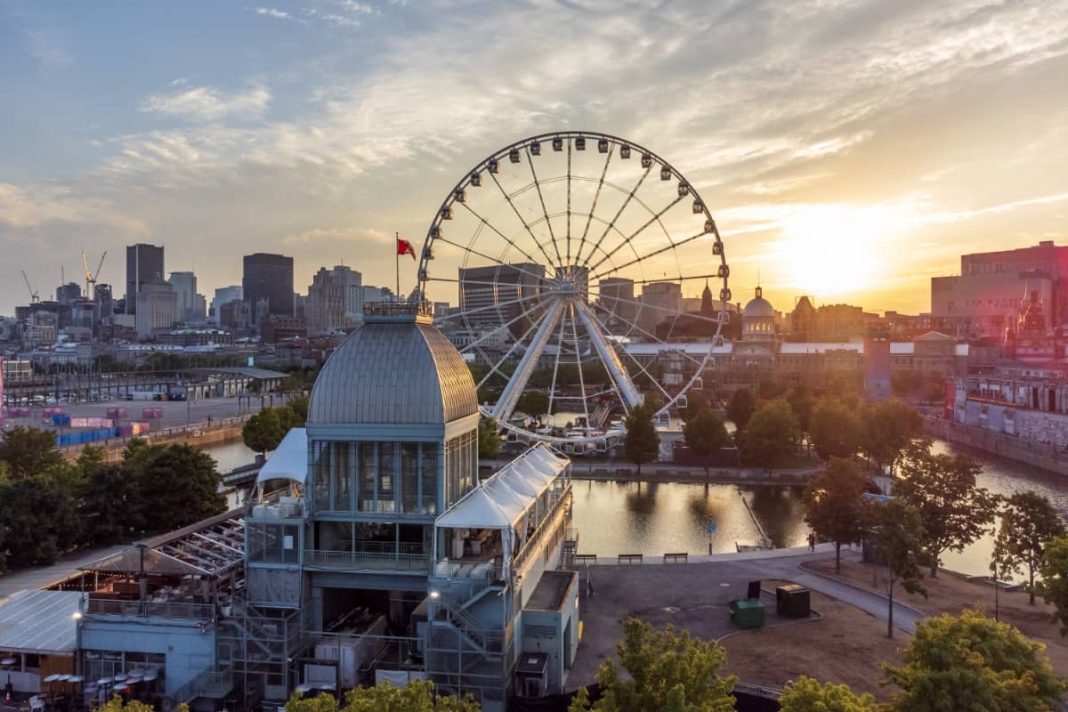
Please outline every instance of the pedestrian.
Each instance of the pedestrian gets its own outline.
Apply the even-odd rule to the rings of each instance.
[[[810,551],[815,552],[816,538],[814,532],[810,532],[808,536],[808,542]]]

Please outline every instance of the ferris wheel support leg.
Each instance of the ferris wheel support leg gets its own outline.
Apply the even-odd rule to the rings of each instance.
[[[620,394],[626,401],[627,409],[633,409],[643,404],[643,397],[629,376],[626,369],[615,350],[608,343],[600,329],[596,319],[590,311],[589,306],[580,300],[574,300],[575,307],[595,349]]]
[[[535,368],[563,312],[564,302],[557,298],[549,306],[529,346],[493,409],[493,418],[499,422],[505,422],[511,414],[520,396]]]

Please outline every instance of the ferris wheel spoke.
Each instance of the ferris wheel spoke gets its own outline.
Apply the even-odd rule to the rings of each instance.
[[[674,250],[682,246],[709,234],[703,231],[680,241],[649,253],[641,257],[614,268],[608,272],[602,273],[594,272],[594,277],[599,278],[603,277],[639,263],[666,252]],[[605,261],[602,259],[597,266]],[[595,267],[590,269],[596,269],[596,265]]]
[[[539,300],[545,297],[541,294],[533,294],[485,306],[472,308],[435,318],[435,321],[440,322],[448,321],[459,318],[464,318],[473,314],[498,310],[503,307],[537,299]],[[481,284],[494,285],[499,285],[498,283],[489,282]],[[446,281],[439,278],[437,281]],[[451,281],[458,282],[458,280],[448,280]]]
[[[635,322],[627,319],[613,312],[613,318],[618,319],[631,327],[664,346],[673,349],[677,349],[677,345],[673,345],[650,332],[640,326]],[[683,350],[678,350],[682,356],[696,365],[703,367],[703,363],[689,355]],[[606,325],[598,319],[598,321],[605,329],[610,331]],[[648,306],[640,303],[634,302],[642,306]]]
[[[511,197],[500,183],[495,174],[491,172],[490,176],[504,198],[522,225],[542,254],[545,258],[546,264],[551,265],[553,261],[539,239],[535,235],[530,226],[520,212]]]
[[[563,300],[557,299],[550,304],[541,320],[538,324],[538,328],[512,376],[505,387],[493,409],[493,418],[500,422],[507,421],[515,407],[518,399],[530,378],[555,327],[556,321],[561,318],[563,310]]]
[[[638,390],[633,383],[626,369],[615,350],[609,346],[604,335],[598,326],[600,322],[585,303],[577,301],[574,307],[583,323],[592,344],[608,373],[610,381],[614,383],[621,392],[623,403],[630,408],[638,407],[642,403],[642,398]]]
[[[605,238],[615,225],[616,222],[634,197],[652,170],[652,164],[644,170],[644,171],[621,205],[607,225],[604,231],[598,239],[591,252],[583,263],[583,266],[588,266],[589,260],[600,248]]]
[[[617,297],[613,295],[609,295],[604,299],[617,303],[634,305],[642,309],[648,309],[652,311],[668,312],[669,314],[680,318],[684,316],[688,319],[696,320],[714,324],[718,324],[719,321],[717,317],[709,317],[701,314],[686,312],[688,313],[681,313],[677,310],[669,307],[655,305],[640,301],[627,299],[623,297]]]
[[[566,188],[567,200],[566,238],[567,242],[566,250],[567,254],[567,264],[571,264],[571,201],[572,163],[572,147],[570,139],[567,143],[567,184]]]
[[[476,385],[476,389],[481,388],[494,374],[499,375],[507,380],[509,376],[502,371],[500,369],[504,362],[510,358],[519,347],[538,327],[541,322],[535,320],[519,339],[515,340],[507,351],[501,357],[496,363],[492,364],[489,372]]]
[[[667,398],[669,403],[672,399],[670,395],[648,371],[634,355],[627,352],[624,346],[623,351],[635,364],[638,368]],[[620,367],[626,375],[627,381],[637,395],[637,400],[636,405],[641,405],[644,400],[631,380],[617,354],[612,350],[615,361],[619,362]],[[607,326],[597,318],[596,314],[590,309],[590,317],[596,321],[602,328],[607,329]]]
[[[665,207],[656,213],[643,224],[635,231],[625,238],[624,242],[618,245],[609,252],[594,265],[590,266],[590,270],[594,271],[598,268],[607,260],[624,247],[632,244],[632,241],[652,224],[660,221],[663,216],[676,205],[683,200],[685,196],[678,196]],[[664,250],[671,250],[677,246],[671,242],[669,234],[665,231],[669,244]],[[637,254],[637,250],[633,251]]]
[[[503,330],[508,330],[513,325],[522,319],[530,317],[530,311],[524,311],[506,323],[494,327],[488,332],[470,344],[466,345],[462,348],[458,349],[462,355],[471,349],[492,338],[498,333]]]
[[[614,144],[607,153],[605,162],[594,195],[591,207],[587,214],[587,219],[576,255],[575,262],[581,263],[582,253],[586,240],[596,209],[614,151]]]
[[[579,345],[575,312],[575,304],[572,300],[570,304],[570,314],[575,352],[576,365],[582,397],[582,403],[585,420],[585,425],[588,434],[591,425],[587,397],[582,366],[581,353]]]
[[[466,252],[490,261],[497,265],[511,271],[520,272],[539,281],[543,281],[546,277],[537,274],[515,264],[505,262],[474,249],[470,247],[465,247],[444,237],[438,237],[437,240],[454,246]],[[499,283],[505,286],[512,286],[505,283]],[[467,283],[473,283],[469,281],[464,281]]]
[[[523,255],[530,263],[535,263],[539,261],[519,246],[510,238],[484,217],[468,205],[466,201],[460,204],[465,208],[479,221],[507,242],[513,248]],[[444,239],[439,236],[438,240]],[[456,244],[451,242],[448,244]]]
[[[563,264],[563,262],[545,202],[540,182],[537,176],[533,161],[533,157],[528,144],[525,150],[532,177],[552,243],[555,252],[557,256],[557,260],[556,264]]]
[[[553,412],[553,405],[556,387],[564,334],[564,322],[562,319],[559,326],[557,342],[549,398],[548,414],[551,416]]]

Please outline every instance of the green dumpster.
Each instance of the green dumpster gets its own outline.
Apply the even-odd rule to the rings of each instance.
[[[754,629],[764,627],[764,605],[762,601],[753,599],[740,599],[731,602],[729,606],[733,620],[740,629]]]

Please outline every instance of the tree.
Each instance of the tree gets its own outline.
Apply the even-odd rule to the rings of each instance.
[[[549,405],[549,399],[546,393],[538,390],[527,390],[518,399],[516,405],[516,409],[534,418],[539,418],[548,413]]]
[[[624,636],[617,646],[620,662],[628,677],[621,676],[613,660],[606,661],[598,670],[596,678],[603,696],[591,706],[583,690],[571,703],[568,712],[628,712],[632,710],[662,710],[674,712],[734,712],[734,699],[731,693],[734,677],[722,678],[717,674],[726,661],[726,652],[716,641],[694,639],[688,632],[676,630],[672,625],[657,632],[647,623],[631,617],[623,622]]]
[[[942,554],[947,550],[960,551],[981,537],[995,517],[998,499],[986,489],[977,486],[976,479],[982,468],[975,460],[961,455],[932,455],[928,449],[922,450],[916,449],[902,464],[901,476],[895,483],[894,494],[918,512],[924,527],[924,546],[932,578],[936,577]]]
[[[767,469],[780,465],[790,453],[796,452],[800,438],[800,432],[797,418],[792,411],[787,401],[783,399],[777,399],[765,403],[754,413],[747,426],[741,444],[742,454],[747,463]]]
[[[957,616],[947,614],[926,619],[918,624],[915,634],[904,650],[902,666],[885,666],[887,681],[901,688],[891,703],[891,709],[903,712],[935,712],[963,710],[986,710],[1032,712],[1051,712],[1059,707],[1059,697],[1065,686],[1056,677],[1046,656],[1041,653],[1043,646],[1028,639],[1016,628],[990,619],[977,610],[966,610]]]
[[[755,401],[753,395],[750,390],[743,388],[735,391],[732,395],[726,407],[726,413],[727,419],[734,423],[735,427],[738,431],[744,431],[748,425],[755,409]]]
[[[643,463],[655,461],[659,455],[659,439],[652,419],[653,413],[650,406],[642,405],[632,410],[625,419],[624,423],[626,431],[624,442],[624,455],[626,460],[636,465],[639,478],[641,474],[641,467]]]
[[[242,437],[244,444],[252,450],[264,454],[277,448],[287,431],[276,409],[267,408],[252,416],[243,426]]]
[[[697,392],[687,394],[687,404],[682,414],[682,418],[685,424],[689,422],[700,413],[709,409],[709,403]]]
[[[293,411],[297,417],[298,424],[294,427],[301,427],[306,423],[308,415],[308,411],[310,403],[308,396],[302,395],[290,400],[285,406]]]
[[[356,687],[346,695],[344,706],[340,706],[337,698],[332,695],[320,695],[310,698],[303,698],[295,693],[285,704],[287,712],[479,712],[481,706],[470,695],[460,698],[436,693],[434,683],[423,680],[412,680],[402,687],[397,687],[387,683],[379,684],[372,687]]]
[[[727,441],[728,437],[723,421],[715,412],[706,408],[684,423],[683,432],[686,444],[702,461],[707,476],[709,468],[709,461]]]
[[[17,480],[33,479],[51,475],[66,467],[64,457],[57,447],[55,434],[40,429],[17,426],[6,432],[0,443],[0,460],[7,462],[10,478]]]
[[[61,555],[74,547],[80,540],[80,522],[72,493],[50,482],[38,479],[19,479],[11,482],[0,491],[0,552],[7,550],[7,565],[18,568],[53,564]]]
[[[874,503],[870,506],[866,526],[875,550],[887,567],[886,586],[889,604],[887,633],[889,638],[893,638],[893,611],[895,586],[899,582],[904,590],[910,593],[920,593],[926,596],[926,591],[922,584],[922,573],[919,566],[922,554],[922,545],[924,533],[920,515],[901,500],[893,499],[885,502]]]
[[[501,441],[497,431],[495,421],[487,418],[482,418],[479,422],[477,437],[478,437],[478,456],[479,460],[487,460],[495,458],[499,453],[501,446]]]
[[[867,409],[864,416],[863,449],[883,469],[893,474],[896,463],[911,442],[922,435],[922,421],[918,413],[906,404],[896,398],[891,398],[882,401]]]
[[[1035,604],[1035,574],[1042,562],[1046,544],[1054,539],[1066,535],[1065,526],[1058,513],[1048,498],[1033,491],[1017,492],[1006,499],[997,536],[997,542],[1004,554],[1003,567],[1004,572],[1019,573],[1025,569],[1028,577],[1030,604]]]
[[[107,702],[96,708],[97,712],[154,712],[155,708],[153,705],[136,700],[128,700],[124,701],[120,695],[116,694]],[[175,712],[189,712],[189,707],[187,703],[180,703],[175,708]]]
[[[1040,569],[1042,581],[1039,585],[1039,591],[1046,602],[1054,606],[1053,621],[1059,623],[1061,636],[1068,636],[1068,537],[1061,536],[1053,540],[1047,544]]]
[[[172,531],[225,511],[226,499],[218,490],[221,480],[214,459],[204,452],[183,443],[165,446],[151,446],[146,458],[138,458],[135,469],[129,470],[137,479],[139,507],[142,521],[148,531]]]
[[[83,485],[80,500],[80,509],[84,525],[84,543],[95,546],[108,546],[125,542],[144,529],[144,523],[141,519],[139,484],[127,469],[119,465],[112,465],[93,470],[87,477]]]
[[[858,695],[850,690],[846,685],[830,683],[821,684],[815,679],[803,676],[786,687],[780,699],[780,712],[877,712],[879,708],[873,696],[869,694]]]
[[[818,456],[822,459],[827,460],[832,457],[845,458],[852,457],[860,448],[863,428],[861,419],[855,410],[849,408],[840,401],[830,398],[822,398],[815,405],[811,415],[809,431],[810,438]]]
[[[805,387],[792,388],[787,394],[786,398],[790,405],[792,410],[798,418],[799,426],[802,433],[807,434],[811,433],[811,416],[816,403],[816,400]]]
[[[852,461],[832,457],[826,468],[810,482],[804,493],[805,519],[818,537],[834,542],[836,553],[836,572],[840,572],[840,548],[843,543],[857,541],[863,534],[863,524],[866,507],[863,496],[867,485],[867,477]]]

